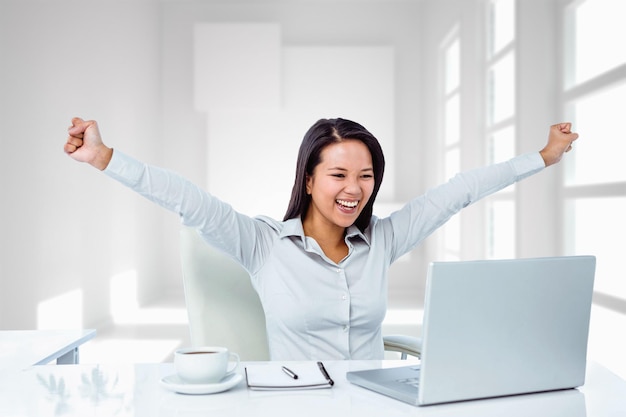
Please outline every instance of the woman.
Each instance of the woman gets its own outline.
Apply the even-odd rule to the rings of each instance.
[[[570,132],[570,123],[551,126],[547,145],[539,152],[523,155],[506,162],[459,174],[447,183],[427,191],[387,218],[379,219],[372,215],[372,207],[383,178],[384,166],[383,153],[376,138],[359,124],[343,119],[320,120],[306,133],[299,151],[295,182],[289,207],[282,222],[263,216],[251,218],[235,211],[229,206],[175,173],[143,164],[103,144],[96,122],[74,118],[64,149],[73,159],[88,163],[153,201],[178,214],[186,226],[194,227],[207,242],[234,258],[248,271],[265,310],[270,353],[272,360],[382,359],[384,355],[381,326],[386,311],[388,267],[397,259],[412,249],[454,214],[475,201],[558,162],[579,135]]]

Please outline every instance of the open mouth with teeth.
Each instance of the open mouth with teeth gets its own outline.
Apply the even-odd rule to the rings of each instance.
[[[341,209],[349,211],[353,210],[358,206],[359,202],[358,200],[356,201],[350,201],[337,199],[336,202]]]

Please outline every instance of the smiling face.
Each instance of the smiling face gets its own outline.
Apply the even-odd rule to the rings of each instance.
[[[314,169],[313,174],[306,179],[306,191],[312,198],[303,222],[305,233],[312,235],[332,233],[344,233],[345,229],[355,223],[359,215],[371,197],[375,185],[372,159],[369,149],[361,141],[348,139],[326,146],[321,153],[321,161]]]

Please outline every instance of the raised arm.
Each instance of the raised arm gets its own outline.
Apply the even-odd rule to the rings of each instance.
[[[395,248],[392,258],[396,259],[411,249],[447,221],[453,215],[469,205],[512,184],[538,172],[560,161],[564,153],[570,151],[572,143],[579,135],[571,132],[571,123],[560,123],[550,127],[547,143],[541,151],[525,154],[504,162],[459,173],[446,183],[430,189],[423,195],[416,198],[381,223],[388,222],[392,224]]]
[[[179,174],[169,170],[142,163],[118,150],[114,154],[112,149],[103,144],[97,122],[74,118],[68,131],[69,135],[64,146],[64,151],[75,160],[88,163],[101,170],[108,176],[162,207],[178,215],[182,223],[197,230],[208,243],[230,255],[250,271],[257,270],[264,258],[259,255],[272,242],[275,231],[266,222],[257,220],[236,211],[228,204],[215,197]]]
[[[72,119],[72,124],[68,129],[68,137],[64,147],[64,152],[74,159],[80,162],[86,162],[100,170],[104,170],[108,165],[112,157],[113,149],[106,146],[103,142],[96,121],[86,121],[77,117]]]

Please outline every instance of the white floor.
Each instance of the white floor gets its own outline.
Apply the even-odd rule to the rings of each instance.
[[[118,317],[114,323],[97,329],[97,337],[80,348],[80,363],[142,363],[169,362],[173,360],[173,353],[176,349],[190,344],[186,309],[182,292],[172,292],[156,303]],[[588,359],[600,363],[622,378],[626,380],[626,315],[593,305],[588,350]],[[422,311],[402,302],[390,305],[383,328],[384,334],[405,334],[416,336],[421,335],[421,325]],[[387,356],[394,359],[396,354],[392,353]]]

